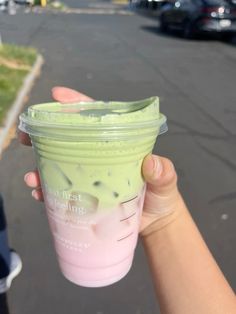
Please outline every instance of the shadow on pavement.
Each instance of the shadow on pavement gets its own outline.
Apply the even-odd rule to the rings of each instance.
[[[231,42],[227,42],[227,45],[228,43],[231,47],[232,46],[236,47],[236,33],[235,35]]]
[[[141,29],[145,31],[149,32],[162,37],[177,38],[185,40],[181,37],[181,33],[177,31],[171,31],[165,32],[165,33],[160,30],[159,27],[158,23],[157,22],[157,26],[141,26]]]
[[[158,10],[154,10],[142,9],[129,7],[129,9],[133,12],[138,15],[143,16],[158,22],[159,15],[159,11]]]
[[[7,300],[7,296],[5,292],[4,294],[0,294],[0,313],[3,314],[10,314],[9,312]]]
[[[236,36],[230,41],[223,40],[220,34],[199,34],[193,39],[184,39],[181,34],[181,31],[174,30],[170,30],[167,32],[163,33],[159,28],[159,26],[157,22],[157,26],[142,26],[141,29],[145,31],[149,32],[162,37],[172,38],[179,39],[185,41],[210,41],[208,42],[215,41],[220,41],[231,46],[235,46],[236,48]]]

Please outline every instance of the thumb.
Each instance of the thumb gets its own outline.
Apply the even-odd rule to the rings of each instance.
[[[164,197],[172,196],[172,193],[177,193],[177,175],[173,163],[169,159],[162,157],[150,154],[144,158],[142,168],[143,176],[147,184],[149,190],[153,193],[159,196]]]

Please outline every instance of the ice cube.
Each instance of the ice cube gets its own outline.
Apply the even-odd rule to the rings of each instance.
[[[79,191],[73,191],[72,193],[68,194],[68,207],[67,214],[69,214],[73,216],[78,217],[86,216],[96,214],[98,207],[99,199],[94,196],[88,193],[83,192]]]

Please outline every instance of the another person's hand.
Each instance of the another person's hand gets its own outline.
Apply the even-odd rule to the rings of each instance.
[[[168,159],[163,157],[159,157],[155,155],[148,155],[144,160],[142,168],[143,176],[147,183],[147,187],[144,204],[144,208],[140,228],[141,235],[145,236],[154,230],[161,228],[173,220],[175,212],[176,205],[181,199],[177,186],[177,176],[172,162]],[[55,87],[52,91],[52,95],[54,99],[62,103],[85,101],[91,101],[92,99],[85,95],[70,89],[62,87]],[[28,172],[25,176],[24,180],[29,187],[33,188],[32,195],[36,200],[43,201],[43,195],[40,183],[40,179],[37,170],[32,172]],[[19,137],[21,142],[26,145],[32,145],[27,134],[20,132]]]

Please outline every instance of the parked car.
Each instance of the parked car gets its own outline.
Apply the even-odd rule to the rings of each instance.
[[[34,0],[14,0],[15,3],[20,4],[33,4],[34,2]],[[8,0],[0,0],[0,5],[5,6],[9,5],[8,4]]]
[[[15,3],[20,4],[29,4],[33,5],[34,4],[34,0],[14,0]]]
[[[135,5],[135,6],[144,8],[153,9],[158,9],[158,7],[166,0],[129,0],[129,2],[131,5]]]
[[[162,31],[166,31],[171,28],[180,29],[185,38],[190,38],[201,32],[207,32],[222,33],[225,38],[229,38],[236,34],[236,0],[167,0],[166,4],[161,7],[160,14],[160,28]]]

